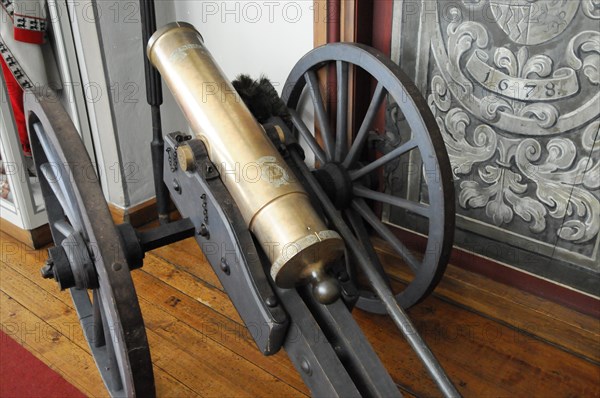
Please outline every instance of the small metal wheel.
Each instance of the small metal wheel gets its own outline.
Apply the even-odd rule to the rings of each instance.
[[[114,225],[97,178],[95,169],[73,123],[53,93],[27,92],[25,99],[26,118],[37,172],[39,177],[49,222],[55,246],[49,249],[49,260],[42,269],[42,275],[46,278],[55,278],[61,289],[69,289],[85,336],[104,383],[112,397],[154,397],[155,393],[151,359],[143,320],[130,272],[125,258],[121,239]]]
[[[360,44],[336,43],[320,47],[310,52],[297,63],[287,79],[282,98],[290,110],[292,122],[302,145],[314,155],[313,173],[328,196],[340,211],[374,264],[388,281],[369,237],[368,226],[379,235],[408,265],[414,277],[403,290],[395,295],[401,307],[407,308],[419,302],[433,290],[444,273],[453,241],[454,223],[454,191],[449,160],[438,126],[426,103],[416,87],[398,66],[377,50]],[[383,168],[393,163],[416,164],[415,159],[422,162],[424,195],[412,200],[382,191]],[[418,217],[425,225],[427,244],[421,255],[411,252],[377,214],[383,207],[400,209],[407,217]],[[357,123],[356,131],[350,131],[348,120],[349,94],[349,75],[360,71],[367,76],[375,90],[362,123]],[[384,106],[396,120],[403,120],[404,130],[392,140],[372,130],[374,122]],[[328,114],[316,74],[323,69],[335,72],[336,79],[329,78],[328,93],[337,93],[335,102],[330,103],[332,110]],[[363,291],[356,306],[371,312],[386,313],[385,309],[379,299],[369,292]],[[312,128],[308,128],[300,117],[305,103],[313,106],[315,118],[322,144],[318,143]],[[373,143],[378,143],[377,152],[380,156],[373,160]],[[367,160],[370,151],[371,160]]]

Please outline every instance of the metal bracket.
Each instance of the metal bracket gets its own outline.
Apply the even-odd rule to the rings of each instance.
[[[178,142],[175,133],[165,137],[165,148],[175,150],[177,145],[188,145],[192,151],[194,166],[187,171],[180,167],[173,173],[167,159],[164,164],[165,180],[175,204],[182,216],[188,218],[195,228],[195,239],[215,272],[254,339],[259,349],[266,355],[275,354],[282,346],[288,329],[289,319],[267,279],[257,248],[237,206],[218,176],[218,172],[210,160],[202,141],[195,139]]]

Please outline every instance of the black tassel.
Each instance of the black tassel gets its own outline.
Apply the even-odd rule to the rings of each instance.
[[[259,123],[266,123],[272,117],[276,116],[281,117],[289,126],[291,119],[287,107],[280,98],[269,79],[263,75],[257,80],[252,79],[250,76],[242,74],[237,77],[232,83],[234,87],[246,105]]]

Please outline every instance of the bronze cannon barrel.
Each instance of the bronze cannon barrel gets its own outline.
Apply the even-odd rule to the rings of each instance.
[[[262,127],[255,119],[205,46],[202,37],[191,24],[176,22],[167,25],[156,31],[149,41],[147,48],[147,55],[151,62],[159,71],[175,98],[196,137],[205,143],[211,160],[219,170],[221,179],[237,204],[248,227],[260,243],[271,263],[271,275],[279,287],[289,288],[298,283],[313,282],[316,296],[324,302],[333,300],[337,294],[330,279],[325,276],[324,268],[343,254],[343,242],[337,232],[328,229],[311,205],[307,194],[265,133]]]

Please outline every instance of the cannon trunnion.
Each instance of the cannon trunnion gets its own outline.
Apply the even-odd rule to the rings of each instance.
[[[114,225],[97,179],[89,178],[94,169],[78,134],[63,107],[48,93],[29,91],[25,100],[28,129],[55,245],[41,275],[56,281],[61,289],[69,289],[88,343],[110,396],[155,396],[152,363],[143,321],[130,271],[143,266],[144,252],[190,237],[194,237],[263,354],[270,355],[284,349],[314,396],[400,397],[397,387],[351,315],[353,308],[390,315],[445,396],[460,396],[404,311],[427,296],[442,278],[452,244],[454,223],[453,190],[449,161],[436,123],[417,89],[395,64],[373,48],[355,44],[337,43],[314,49],[299,61],[286,81],[282,98],[272,97],[281,111],[258,122],[220,70],[193,25],[176,22],[159,29],[148,42],[148,57],[161,73],[190,123],[192,133],[173,132],[153,142],[153,158],[162,145],[163,169],[155,168],[155,181],[163,181],[182,218],[150,230],[136,231],[130,224]],[[428,230],[427,244],[421,256],[413,254],[381,219],[378,210],[394,207],[422,221]],[[396,197],[384,188],[385,167],[400,163],[413,164],[416,158],[421,162],[425,195]],[[414,277],[402,291],[393,291],[369,235],[376,234],[412,270]],[[363,120],[354,131],[349,120],[349,76],[360,71],[367,76],[375,91]],[[325,107],[317,76],[321,69],[335,74],[336,104]],[[383,105],[399,132],[376,133],[372,127]],[[318,132],[305,124],[301,116],[306,103],[313,107]],[[156,95],[148,95],[155,121],[160,101]],[[158,75],[148,90],[158,90]],[[299,101],[305,94],[310,101]]]

